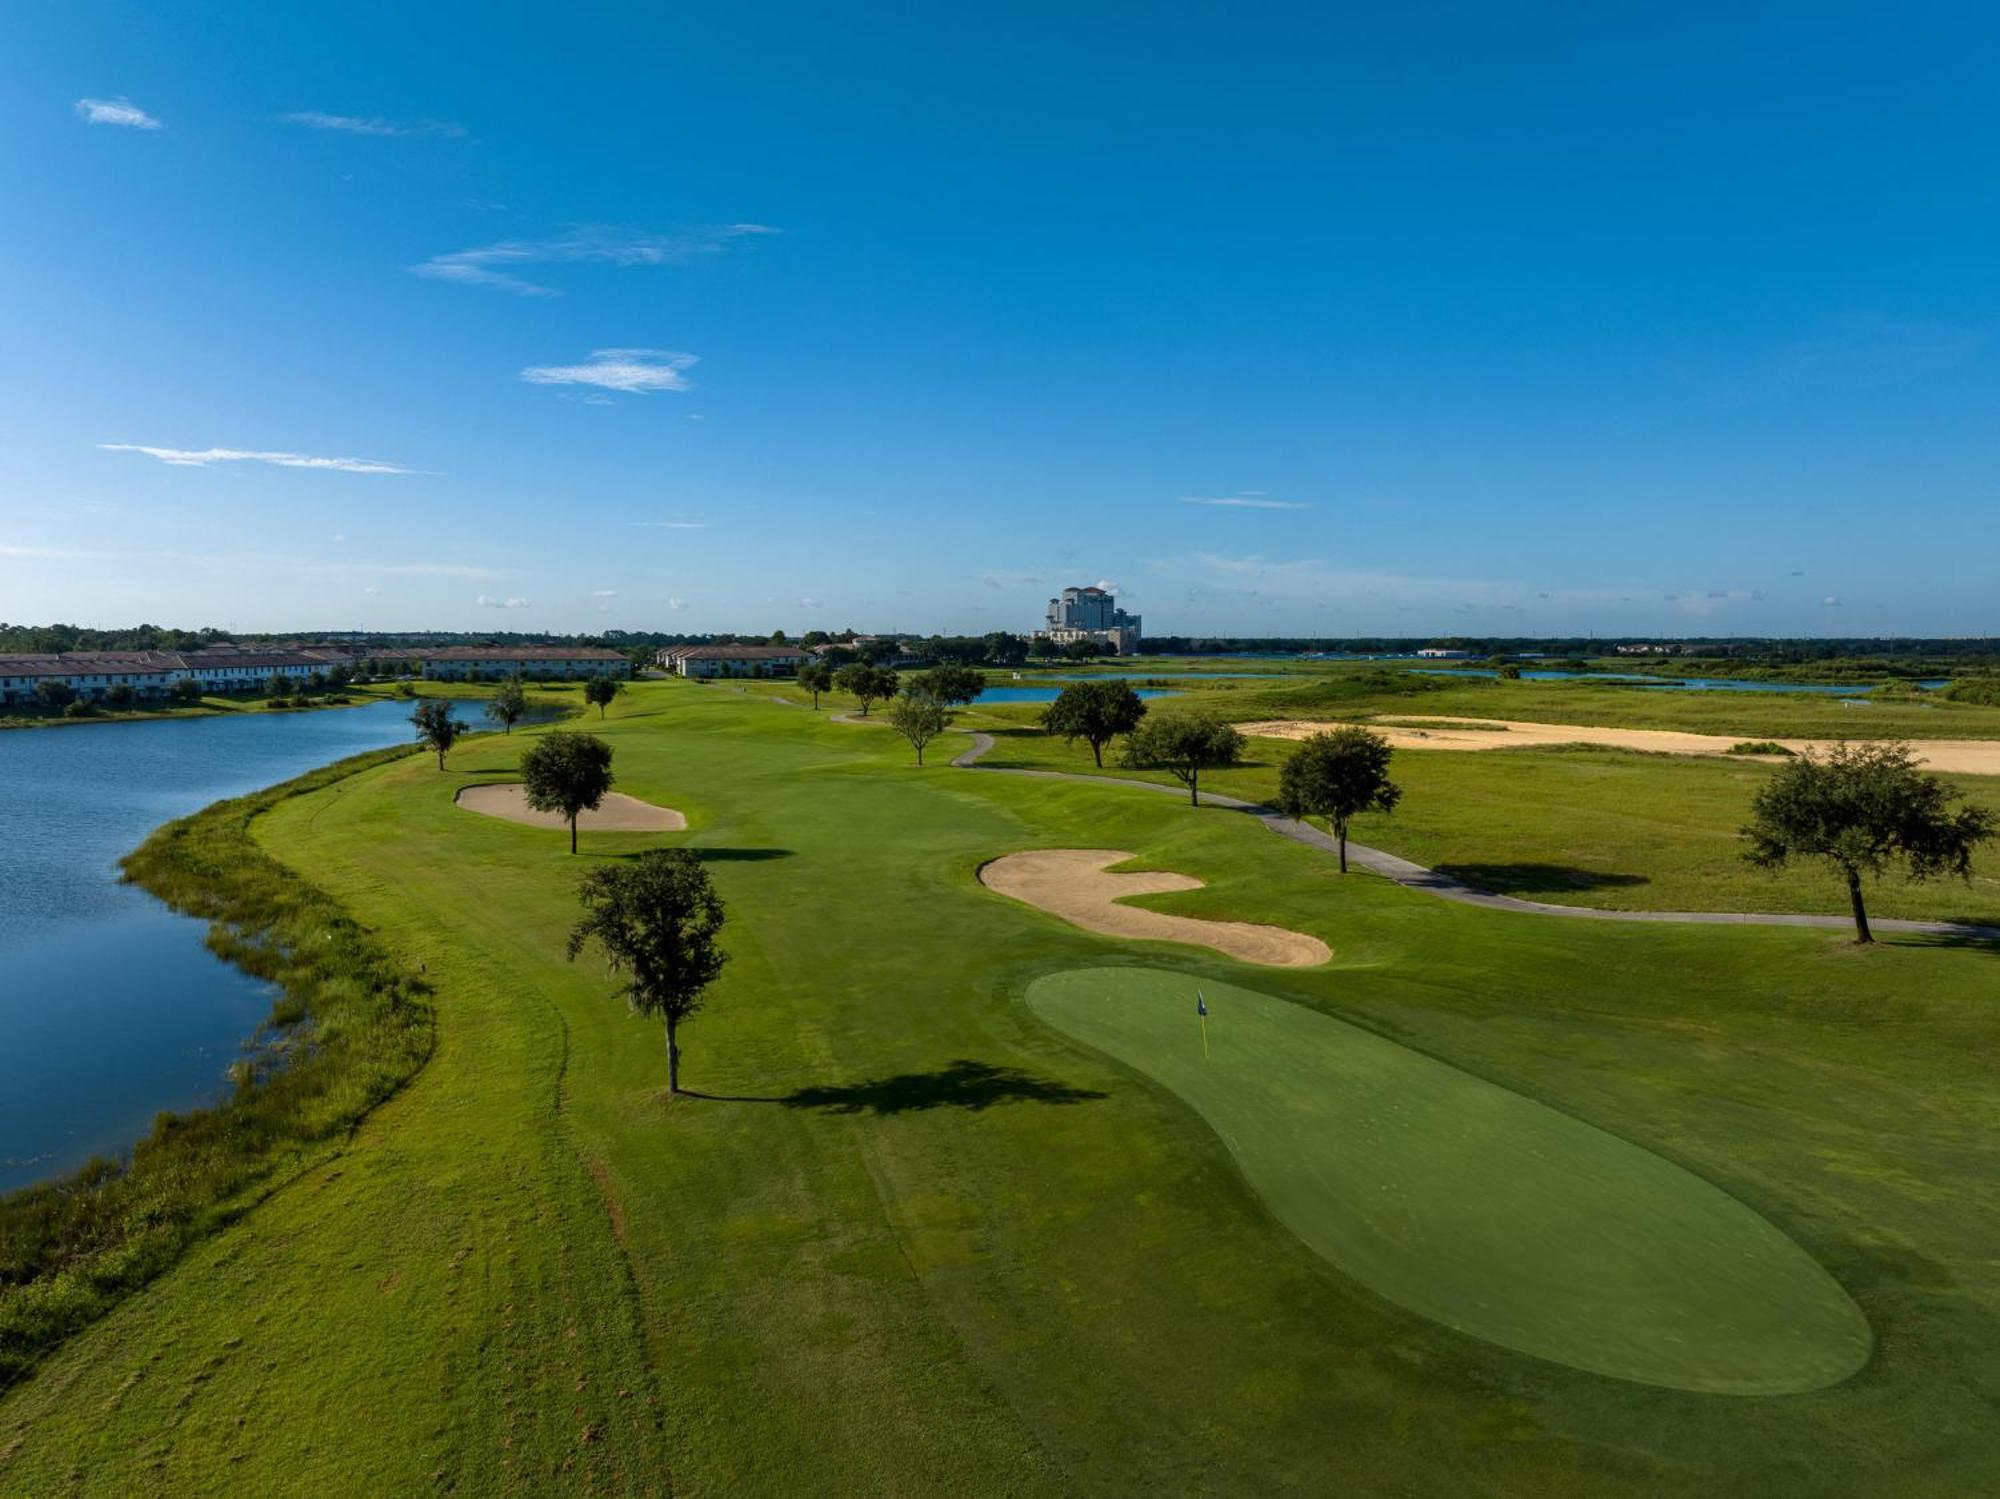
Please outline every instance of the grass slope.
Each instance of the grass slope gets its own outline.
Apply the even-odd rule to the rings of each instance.
[[[1817,932],[1594,927],[1459,908],[1358,876],[1243,819],[1136,792],[909,766],[894,736],[712,688],[640,683],[605,722],[624,791],[689,811],[687,835],[593,835],[572,861],[559,835],[463,815],[454,789],[511,766],[526,736],[470,743],[444,773],[411,759],[290,802],[257,825],[264,846],[333,894],[437,988],[436,1056],[343,1150],[74,1341],[0,1405],[0,1492],[12,1494],[757,1493],[1398,1492],[1460,1494],[1967,1492],[1991,1476],[2000,1272],[1991,1258],[1996,957],[1988,950],[1895,942],[1861,953]],[[1192,915],[1273,921],[1327,938],[1337,962],[1258,987],[1364,1027],[1618,1135],[1714,1182],[1802,1245],[1854,1296],[1881,1340],[1868,1367],[1832,1389],[1778,1399],[1724,1399],[1615,1381],[1505,1351],[1399,1309],[1334,1270],[1274,1220],[1209,1126],[1179,1099],[1042,1025],[1019,998],[1044,973],[1129,960],[1217,982],[1246,976],[1224,958],[1092,937],[978,887],[978,862],[1015,847],[1120,846],[1209,883],[1147,904]],[[711,1096],[665,1103],[659,1030],[624,1013],[597,967],[560,956],[581,869],[660,840],[704,848],[731,913],[732,964],[688,1036],[687,1082]]]

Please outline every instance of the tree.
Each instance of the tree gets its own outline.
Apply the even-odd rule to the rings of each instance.
[[[1046,732],[1062,735],[1071,744],[1081,737],[1091,745],[1096,766],[1103,767],[1102,749],[1115,735],[1130,734],[1137,729],[1147,710],[1144,702],[1131,687],[1122,681],[1100,680],[1066,686],[1043,713],[1042,722]]]
[[[184,704],[198,703],[203,697],[202,685],[199,680],[191,677],[177,678],[168,689],[169,697],[175,701]]]
[[[788,644],[785,632],[781,629],[775,629],[769,636],[767,644],[772,647],[782,647]]]
[[[606,708],[623,690],[621,682],[607,675],[596,675],[585,684],[584,695],[587,702],[599,707],[601,721],[604,717]]]
[[[948,728],[949,716],[944,703],[926,693],[912,689],[904,692],[895,699],[891,712],[891,724],[911,745],[916,753],[918,766],[922,767],[924,748]]]
[[[873,701],[891,699],[899,689],[899,678],[893,670],[863,662],[859,662],[841,668],[835,677],[835,686],[860,700],[862,717],[867,717]]]
[[[137,695],[133,687],[126,683],[118,683],[111,686],[104,694],[104,701],[109,706],[120,709],[129,708],[134,704]]]
[[[625,978],[620,991],[636,1013],[660,1016],[664,1022],[670,1094],[678,1094],[678,1027],[701,1009],[704,989],[717,977],[728,957],[716,944],[726,911],[698,857],[688,850],[645,850],[628,864],[603,866],[585,874],[578,891],[586,913],[569,934],[567,952],[571,961],[594,939],[603,950],[613,972]]]
[[[613,784],[611,745],[592,735],[568,731],[552,731],[539,738],[522,756],[520,764],[527,803],[533,810],[558,813],[566,818],[570,829],[570,853],[577,852],[577,818],[582,810],[596,810]]]
[[[466,724],[453,717],[450,703],[439,700],[427,700],[420,703],[411,715],[410,722],[416,727],[418,740],[437,754],[439,771],[445,769],[445,756],[466,729]]]
[[[1044,635],[1036,635],[1030,641],[1028,647],[1028,656],[1038,660],[1046,660],[1062,654],[1061,648]]]
[[[1328,818],[1338,841],[1340,872],[1347,873],[1347,836],[1351,817],[1366,811],[1391,812],[1400,799],[1401,789],[1387,778],[1392,749],[1387,739],[1360,727],[1345,727],[1330,733],[1317,733],[1305,739],[1282,767],[1278,805],[1287,816],[1301,820],[1312,815]]]
[[[1496,670],[1496,675],[1499,680],[1516,681],[1522,679],[1522,668],[1517,664],[1510,662],[1500,665]]]
[[[1872,942],[1862,891],[1862,874],[1878,876],[1893,863],[1904,863],[1911,878],[1920,881],[1942,873],[1969,879],[1972,851],[2000,831],[2000,819],[1984,808],[1954,806],[1960,794],[1937,777],[1920,772],[1909,745],[1894,743],[1841,745],[1824,757],[1807,751],[1778,770],[1752,802],[1752,821],[1740,831],[1751,844],[1744,857],[1765,868],[1780,868],[1795,858],[1817,858],[1835,868],[1845,879],[1859,943]]]
[[[524,685],[518,675],[505,680],[485,704],[484,713],[489,720],[502,723],[506,733],[511,734],[511,728],[525,715],[527,702]]]
[[[831,638],[825,630],[813,629],[805,632],[801,638],[800,645],[805,649],[809,650],[829,642]]]
[[[813,710],[818,711],[820,695],[833,689],[835,673],[831,667],[819,660],[800,665],[796,677],[798,685],[811,694]]]
[[[905,692],[927,696],[945,706],[970,704],[987,688],[986,674],[961,664],[946,662],[914,676],[904,687]]]
[[[1018,667],[1027,659],[1028,645],[1020,636],[1006,631],[991,631],[982,637],[983,659],[996,666],[1006,668]]]
[[[1063,647],[1061,652],[1065,659],[1074,662],[1089,662],[1106,652],[1106,647],[1094,640],[1087,638],[1070,641]]]
[[[1198,784],[1201,771],[1228,767],[1239,762],[1244,746],[1243,736],[1230,724],[1202,714],[1183,713],[1151,715],[1128,737],[1125,755],[1126,763],[1135,767],[1165,769],[1189,788],[1191,805],[1198,805]]]
[[[289,679],[283,672],[274,670],[267,679],[264,685],[265,696],[276,698],[287,696],[290,684]]]

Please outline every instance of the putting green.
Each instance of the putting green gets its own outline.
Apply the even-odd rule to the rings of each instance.
[[[1837,1384],[1867,1362],[1873,1340],[1867,1321],[1832,1276],[1773,1224],[1709,1183],[1643,1148],[1369,1032],[1267,994],[1203,980],[1210,1054],[1204,1057],[1194,978],[1153,968],[1096,968],[1050,975],[1029,986],[1027,1004],[1050,1025],[1158,1080],[1208,1120],[1278,1220],[1340,1269],[1390,1301],[1475,1337],[1584,1370],[1676,1389],[1725,1394],[1789,1394]]]

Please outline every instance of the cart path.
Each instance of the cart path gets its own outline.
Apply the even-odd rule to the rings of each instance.
[[[1349,841],[1348,862],[1412,889],[1422,890],[1446,900],[1503,911],[1597,921],[1785,926],[1846,930],[1853,925],[1848,917],[1798,914],[1611,910],[1538,902],[1481,890],[1401,857]],[[1177,796],[1183,794],[1176,787],[1118,777],[979,765],[996,744],[992,735],[974,731],[971,747],[951,760],[955,768],[1139,789]],[[1251,814],[1274,833],[1332,855],[1339,854],[1336,838],[1267,806],[1213,793],[1202,793],[1200,803]],[[1870,917],[1873,931],[2000,942],[2000,927],[1963,923]]]

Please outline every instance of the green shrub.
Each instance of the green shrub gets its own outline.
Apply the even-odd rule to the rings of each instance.
[[[1732,755],[1751,756],[1775,756],[1792,757],[1795,752],[1784,745],[1770,740],[1741,741],[1731,746],[1725,753]]]
[[[266,855],[250,833],[253,817],[282,801],[415,751],[400,746],[341,762],[280,786],[216,805],[160,828],[124,862],[126,877],[186,913],[210,920],[209,948],[282,992],[253,1052],[231,1069],[234,1092],[216,1109],[161,1115],[127,1162],[95,1158],[70,1175],[0,1196],[0,1390],[17,1380],[61,1341],[173,1265],[192,1243],[235,1220],[405,1083],[427,1059],[434,1041],[427,985],[397,967],[383,948],[329,897]]]
[[[96,704],[86,699],[78,699],[67,704],[63,710],[64,717],[75,719],[84,719],[98,716],[99,712]]]

